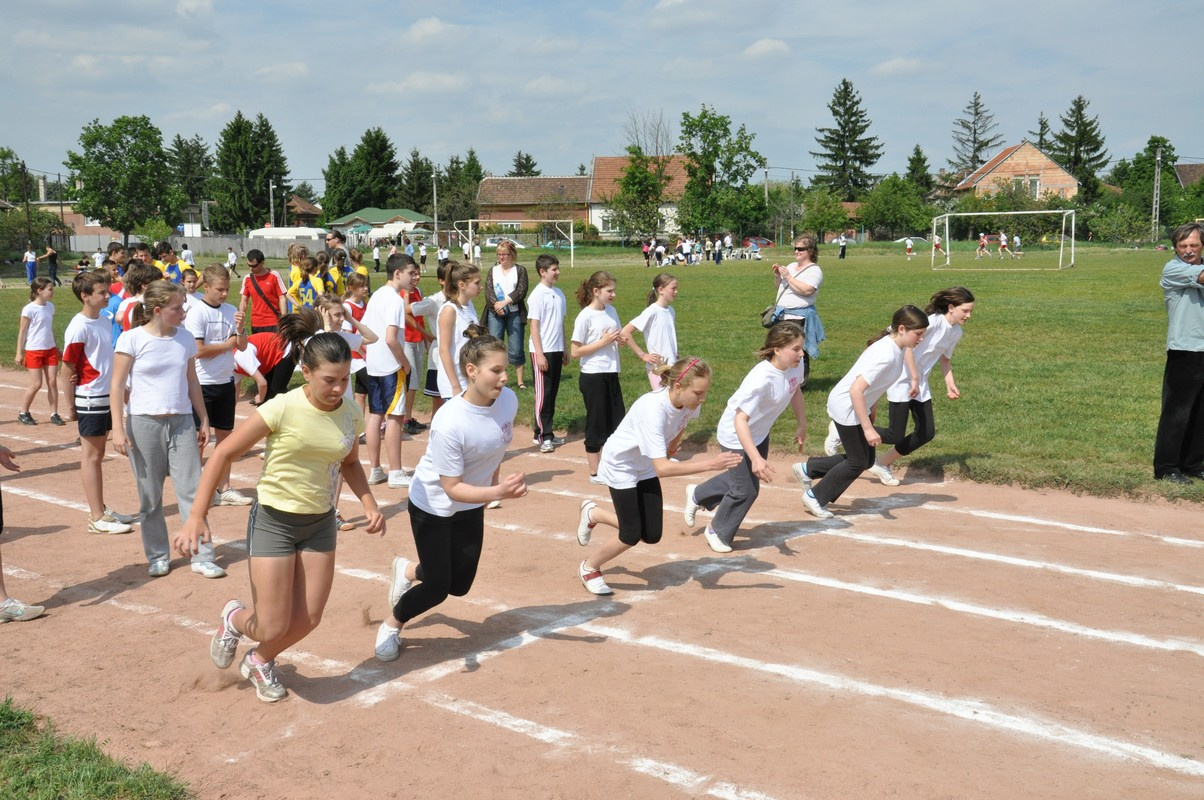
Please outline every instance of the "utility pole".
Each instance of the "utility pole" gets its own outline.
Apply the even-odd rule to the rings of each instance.
[[[269,196],[270,204],[269,223],[269,227],[274,226],[274,185],[269,179]]]
[[[1155,176],[1154,175],[1152,210],[1152,221],[1151,240],[1156,243],[1159,238],[1160,206],[1161,160],[1162,158],[1162,148],[1158,147],[1156,151]]]
[[[438,209],[437,186],[437,170],[433,170],[432,175],[434,230],[435,245],[437,250],[440,246],[438,223]]]
[[[32,228],[31,213],[29,195],[29,179],[25,161],[21,161],[22,182],[24,193],[24,201],[26,214],[27,228],[27,241],[30,247],[32,247]]]

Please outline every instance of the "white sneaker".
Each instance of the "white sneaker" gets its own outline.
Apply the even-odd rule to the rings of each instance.
[[[566,439],[563,437],[553,435],[551,441],[554,446],[560,446],[566,443]]]
[[[192,572],[199,574],[206,578],[213,579],[224,577],[226,575],[226,571],[215,563],[211,561],[193,562],[191,565]]]
[[[555,446],[552,440],[545,440],[540,444],[539,449],[541,453],[549,453],[554,452]]]
[[[613,591],[606,583],[602,576],[600,571],[589,567],[584,560],[579,566],[579,576],[586,589],[592,594],[602,596],[613,595]]]
[[[170,562],[166,559],[158,559],[150,563],[148,570],[148,574],[152,577],[162,577],[167,575],[170,571]]]
[[[112,535],[129,533],[132,529],[130,525],[121,523],[107,513],[100,518],[95,520],[89,519],[88,528],[88,532],[93,534]]]
[[[596,475],[590,475],[589,480],[590,484],[603,485],[603,486],[607,485],[604,480],[595,474]]]
[[[502,504],[501,500],[495,499],[486,504],[485,509],[490,510],[501,508]]]
[[[253,502],[251,498],[234,489],[229,489],[218,494],[218,500],[214,505],[227,506],[245,506],[249,505]]]
[[[820,519],[828,519],[834,517],[833,513],[829,511],[819,503],[810,489],[809,489],[802,494],[802,502],[806,509],[814,516]]]
[[[713,530],[709,524],[705,531],[706,540],[711,549],[718,553],[731,553],[733,548],[729,545],[724,543]]]
[[[367,481],[369,485],[377,485],[387,482],[388,477],[385,471],[380,467],[375,467],[370,470]]]
[[[797,462],[792,465],[792,471],[795,477],[803,488],[806,493],[811,490],[812,481],[807,471],[805,462]]]
[[[889,467],[874,463],[867,470],[877,477],[883,485],[890,486],[898,486],[901,482],[895,478],[892,471]]]
[[[390,609],[395,607],[404,593],[410,589],[413,584],[406,576],[406,570],[411,562],[407,558],[399,556],[393,560],[391,568],[391,579],[388,596]]]
[[[592,530],[595,525],[590,519],[590,514],[591,510],[597,507],[597,503],[589,499],[582,501],[579,519],[579,523],[577,531],[577,540],[581,546],[586,546],[590,541]]]
[[[387,480],[389,488],[408,488],[411,484],[411,476],[403,469],[398,470],[391,470],[388,474]]]
[[[104,516],[110,516],[119,523],[130,525],[139,521],[139,514],[122,514],[106,506],[104,510]]]
[[[400,655],[401,644],[400,629],[393,628],[382,621],[376,636],[375,653],[377,659],[384,662],[391,662],[397,660]]]
[[[694,493],[697,487],[697,484],[687,484],[685,491],[685,501],[683,515],[686,526],[691,528],[695,527],[696,521],[696,514],[700,507],[694,500]]]
[[[833,456],[837,454],[842,445],[839,434],[833,421],[829,421],[828,432],[824,442],[824,451],[826,455]]]

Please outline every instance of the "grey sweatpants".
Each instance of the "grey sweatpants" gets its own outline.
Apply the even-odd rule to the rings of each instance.
[[[750,460],[743,450],[731,450],[724,447],[722,451],[740,453],[743,457],[740,464],[711,478],[694,489],[694,501],[707,510],[716,510],[710,527],[724,544],[730,545],[759,494],[759,479],[752,473]],[[756,447],[762,458],[767,458],[769,442],[768,437]]]
[[[129,441],[130,458],[140,499],[141,535],[148,563],[170,558],[170,547],[162,500],[164,479],[171,475],[181,521],[186,520],[190,512],[201,473],[201,467],[196,428],[191,414],[162,416],[132,415],[128,417],[127,434]],[[211,543],[200,543],[198,551],[192,558],[192,562],[211,562],[216,557]]]

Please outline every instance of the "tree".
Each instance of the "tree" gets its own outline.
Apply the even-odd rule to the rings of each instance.
[[[827,231],[844,231],[849,225],[849,216],[838,197],[830,191],[823,188],[814,188],[806,192],[803,201],[802,225],[804,230],[814,231],[821,242]]]
[[[577,176],[587,176],[587,168],[584,163],[580,163],[577,169]]]
[[[908,160],[906,173],[904,178],[917,192],[921,198],[925,198],[935,189],[935,182],[930,170],[928,161],[920,146],[916,144]]]
[[[953,158],[947,161],[953,171],[964,176],[974,172],[988,160],[987,154],[1003,142],[1003,136],[991,133],[999,126],[994,121],[994,115],[988,111],[982,100],[981,95],[976,91],[963,111],[964,117],[955,119],[953,128],[954,152]]]
[[[624,238],[647,239],[660,231],[662,221],[660,209],[664,192],[664,179],[656,174],[654,159],[643,152],[637,144],[628,144],[627,151],[629,160],[619,179],[617,192],[602,198],[607,205],[612,227],[623,232]]]
[[[813,185],[828,188],[844,201],[855,201],[872,187],[875,178],[869,171],[880,159],[883,148],[877,137],[865,135],[871,124],[867,112],[861,107],[861,98],[847,78],[839,83],[828,106],[835,122],[835,127],[819,127],[816,141],[822,149],[809,153],[817,159],[818,174],[812,181]]]
[[[270,208],[274,205],[277,216],[273,224],[282,219],[286,205],[286,199],[291,192],[292,187],[287,181],[288,170],[287,161],[273,127],[263,114],[258,113],[256,119],[253,133],[258,155],[257,165],[259,170],[258,178],[249,185],[261,191],[258,195],[262,208]]]
[[[1098,117],[1087,118],[1087,107],[1090,103],[1080,94],[1072,102],[1066,114],[1061,116],[1062,129],[1053,135],[1049,154],[1081,183],[1081,188],[1078,197],[1083,205],[1091,202],[1099,195],[1099,183],[1096,173],[1108,163],[1108,154],[1104,147],[1104,138],[1100,131]]]
[[[914,183],[893,173],[881,181],[866,195],[859,212],[862,222],[875,233],[885,233],[890,239],[924,230],[933,216],[932,210],[925,205],[915,190]]]
[[[351,205],[351,195],[353,191],[353,182],[350,169],[350,159],[345,148],[341,146],[328,157],[328,165],[323,171],[325,189],[322,199],[323,221],[336,219],[356,210]]]
[[[1133,156],[1131,160],[1123,159],[1116,163],[1108,177],[1108,182],[1121,188],[1120,201],[1146,214],[1152,214],[1154,176],[1157,172],[1158,152],[1161,149],[1161,175],[1159,216],[1162,226],[1190,217],[1183,213],[1185,194],[1176,177],[1174,167],[1178,159],[1173,146],[1169,140],[1160,136],[1151,136],[1144,149]]]
[[[72,228],[63,223],[58,214],[39,207],[30,207],[28,220],[24,208],[21,207],[0,212],[0,252],[23,250],[27,241],[31,241],[36,245],[55,235],[70,235],[74,233]]]
[[[80,137],[80,152],[69,151],[65,164],[80,185],[75,209],[84,215],[98,220],[105,226],[123,233],[125,239],[138,226],[156,217],[173,219],[183,200],[182,194],[172,188],[167,157],[163,147],[161,131],[145,116],[121,116],[107,127],[95,119],[83,128]]]
[[[446,166],[437,172],[440,218],[454,221],[472,219],[478,216],[477,192],[485,171],[473,148],[469,149],[464,157],[453,155]]]
[[[1150,228],[1150,219],[1148,213],[1143,213],[1129,205],[1122,203],[1115,203],[1108,207],[1098,204],[1092,206],[1088,221],[1088,227],[1097,239],[1104,241],[1110,241],[1116,243],[1129,243],[1148,239]]]
[[[541,171],[537,167],[536,161],[532,155],[523,152],[520,150],[515,153],[512,170],[506,175],[510,177],[532,177],[541,175]]]
[[[167,157],[171,172],[172,181],[189,203],[198,204],[205,198],[208,185],[213,176],[214,160],[207,145],[199,134],[190,139],[185,139],[177,133],[167,151]]]
[[[754,137],[742,124],[733,134],[730,117],[718,114],[704,104],[697,116],[683,111],[680,140],[676,149],[686,157],[687,182],[679,203],[678,216],[681,229],[688,231],[707,231],[740,230],[765,215],[750,218],[749,198],[743,192],[757,168],[765,163],[764,157],[751,147]]]
[[[1051,140],[1051,131],[1049,122],[1042,111],[1039,115],[1036,131],[1028,131],[1029,141],[1034,144],[1043,151],[1047,151]]]
[[[293,189],[293,195],[301,198],[311,203],[318,203],[319,198],[313,186],[307,181],[303,181]]]
[[[0,147],[0,198],[15,204],[22,203],[26,196],[27,190],[30,197],[36,196],[33,180],[23,169],[21,160],[12,149],[5,147]]]
[[[367,207],[387,207],[398,192],[399,166],[395,147],[383,129],[376,127],[365,131],[351,155],[348,167],[349,193],[346,202],[349,207],[345,214]]]
[[[273,198],[280,198],[280,202],[275,204],[278,211],[282,210],[291,187],[286,183],[287,163],[277,137],[270,123],[263,114],[258,114],[254,123],[239,111],[221,132],[216,151],[215,175],[212,185],[212,193],[216,202],[213,212],[213,229],[228,231],[260,226],[269,221],[269,211]]]
[[[422,157],[417,148],[412,148],[408,162],[401,169],[398,189],[392,200],[398,206],[424,213],[432,211],[433,191],[433,164],[429,158]]]

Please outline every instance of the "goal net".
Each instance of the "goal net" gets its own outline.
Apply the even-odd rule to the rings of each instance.
[[[947,213],[932,219],[931,261],[933,270],[1009,271],[1062,270],[1075,266],[1075,244],[1076,212],[1073,208],[1037,211]],[[980,234],[987,237],[985,256],[980,246]],[[1007,234],[1006,247],[1001,248],[1000,233]],[[1021,247],[1016,247],[1015,239],[1018,235]]]
[[[540,250],[567,250],[569,254],[569,267],[575,266],[575,256],[576,220],[570,219],[475,219],[458,220],[453,223],[451,237],[453,254],[458,256],[457,245],[462,247],[464,242],[479,242],[483,251],[495,249],[500,238],[509,239],[519,248],[533,248],[537,255]]]

